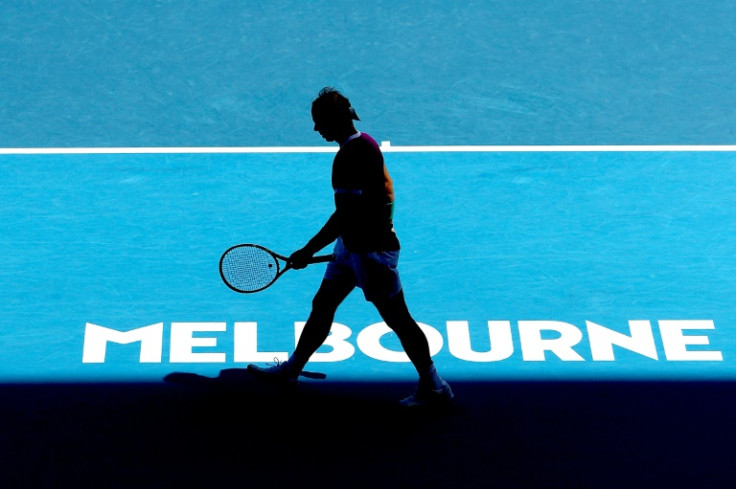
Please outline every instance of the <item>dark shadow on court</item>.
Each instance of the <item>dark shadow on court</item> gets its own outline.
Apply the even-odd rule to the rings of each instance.
[[[369,488],[536,487],[551,488],[662,487],[731,487],[736,429],[736,383],[716,382],[516,382],[474,383],[452,382],[457,398],[453,408],[440,411],[412,411],[395,403],[415,386],[411,383],[340,383],[328,381],[306,381],[294,393],[269,390],[236,371],[224,372],[219,380],[184,373],[159,384],[3,385],[0,389],[1,487],[115,487],[269,487]]]

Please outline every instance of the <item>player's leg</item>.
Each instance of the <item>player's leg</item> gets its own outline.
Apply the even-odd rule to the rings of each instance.
[[[391,297],[373,301],[380,314],[386,323],[397,335],[405,352],[416,369],[419,376],[419,382],[416,393],[400,402],[408,406],[421,406],[429,404],[442,404],[452,400],[454,396],[448,383],[440,377],[432,360],[427,339],[423,332],[411,315],[405,301],[403,289]]]
[[[397,335],[404,350],[420,375],[428,370],[432,361],[428,342],[425,335],[411,315],[405,302],[403,290],[391,297],[373,301],[373,302],[384,321]]]
[[[289,361],[290,365],[297,373],[302,370],[312,355],[326,340],[330,332],[336,311],[339,306],[354,288],[354,281],[338,277],[331,279],[324,279],[318,291],[312,301],[312,309],[296,347]]]
[[[355,286],[349,277],[342,277],[338,276],[332,279],[324,279],[312,302],[312,310],[303,330],[294,353],[286,361],[274,366],[264,367],[249,364],[248,369],[252,374],[265,381],[276,384],[294,384],[311,356],[324,342],[329,334],[337,308],[352,290]]]

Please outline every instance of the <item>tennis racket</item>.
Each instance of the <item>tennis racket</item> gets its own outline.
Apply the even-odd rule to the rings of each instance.
[[[281,275],[291,268],[288,258],[278,254],[262,246],[254,244],[238,244],[225,251],[220,260],[219,269],[222,280],[231,289],[240,293],[252,293],[261,291],[272,285]],[[314,256],[308,263],[310,264],[330,261],[334,259],[333,255]]]

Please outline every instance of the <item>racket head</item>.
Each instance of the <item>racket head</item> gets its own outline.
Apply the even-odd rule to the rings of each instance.
[[[281,265],[279,260],[287,260],[283,257],[276,254],[262,246],[254,244],[238,244],[225,251],[220,260],[219,269],[222,280],[231,289],[240,293],[253,293],[263,290],[273,284],[285,269]]]

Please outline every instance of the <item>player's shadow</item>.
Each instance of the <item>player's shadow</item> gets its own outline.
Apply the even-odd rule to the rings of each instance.
[[[311,386],[300,383],[291,387],[267,385],[255,378],[245,368],[230,368],[221,370],[218,375],[213,377],[189,372],[173,372],[164,377],[164,382],[179,389],[184,393],[194,395],[203,394],[214,399],[224,402],[247,400],[252,403],[256,398],[259,404],[266,404],[282,402],[286,397],[291,399],[309,397],[313,394]]]
[[[210,377],[199,374],[186,372],[175,372],[167,375],[163,378],[166,383],[183,387],[198,388],[237,388],[244,389],[258,387],[257,383],[247,371],[246,369],[240,369],[235,368],[221,370],[217,377]]]
[[[218,375],[213,377],[189,372],[173,372],[164,377],[164,382],[180,389],[186,395],[196,396],[202,394],[216,402],[228,403],[235,402],[248,402],[251,408],[258,406],[263,408],[272,407],[285,401],[292,405],[298,405],[304,408],[311,407],[321,411],[329,406],[337,406],[357,412],[368,412],[374,417],[384,414],[390,416],[400,416],[404,413],[414,416],[418,414],[415,409],[402,407],[398,401],[412,392],[414,384],[410,382],[350,382],[303,378],[298,382],[290,386],[275,386],[266,384],[256,378],[245,368],[231,368],[221,370]],[[454,404],[422,408],[421,412],[432,416],[457,414],[461,404]]]

